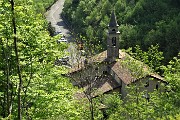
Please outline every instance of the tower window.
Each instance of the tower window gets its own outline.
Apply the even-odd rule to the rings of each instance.
[[[113,29],[112,31],[115,32],[117,30]]]
[[[112,40],[112,46],[116,46],[116,37],[113,37]]]

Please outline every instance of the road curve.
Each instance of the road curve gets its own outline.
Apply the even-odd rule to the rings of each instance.
[[[72,38],[72,36],[66,25],[61,16],[62,11],[65,0],[58,0],[58,1],[54,3],[51,7],[45,14],[46,18],[48,22],[51,22],[52,27],[56,28],[55,29],[55,32],[62,32],[66,37],[66,38],[69,42],[73,41]]]

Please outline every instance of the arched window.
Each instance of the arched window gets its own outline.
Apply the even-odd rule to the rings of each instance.
[[[113,29],[111,30],[114,32],[117,30]]]
[[[116,46],[116,37],[113,37],[112,40],[112,46]]]

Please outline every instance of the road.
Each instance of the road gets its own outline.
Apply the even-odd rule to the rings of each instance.
[[[66,39],[70,42],[74,41],[71,39],[73,39],[71,34],[66,25],[61,16],[62,11],[65,0],[58,0],[56,3],[51,6],[51,7],[45,14],[47,21],[51,22],[52,27],[54,27],[56,32],[57,33],[62,32],[63,35],[65,35]]]
[[[56,34],[57,33],[59,32],[63,32],[61,33],[65,35],[65,36],[69,43],[70,41],[71,43],[69,45],[68,49],[64,50],[70,53],[69,56],[69,62],[70,66],[72,66],[77,63],[77,58],[80,57],[81,57],[81,52],[76,49],[76,45],[72,43],[76,41],[74,41],[74,37],[72,36],[70,31],[69,31],[67,26],[61,16],[62,11],[65,0],[58,0],[56,3],[51,6],[51,7],[45,14],[47,21],[51,22],[52,27],[56,28],[55,29]]]

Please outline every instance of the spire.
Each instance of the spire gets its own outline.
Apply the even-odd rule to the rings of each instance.
[[[110,20],[109,27],[115,27],[120,25],[117,24],[116,17],[114,11],[114,9],[111,14],[111,19]]]
[[[117,23],[115,13],[113,9],[110,20],[109,27],[107,35],[107,60],[108,62],[112,62],[116,61],[116,58],[119,58],[119,34],[120,34],[118,30],[118,26],[119,26]]]

